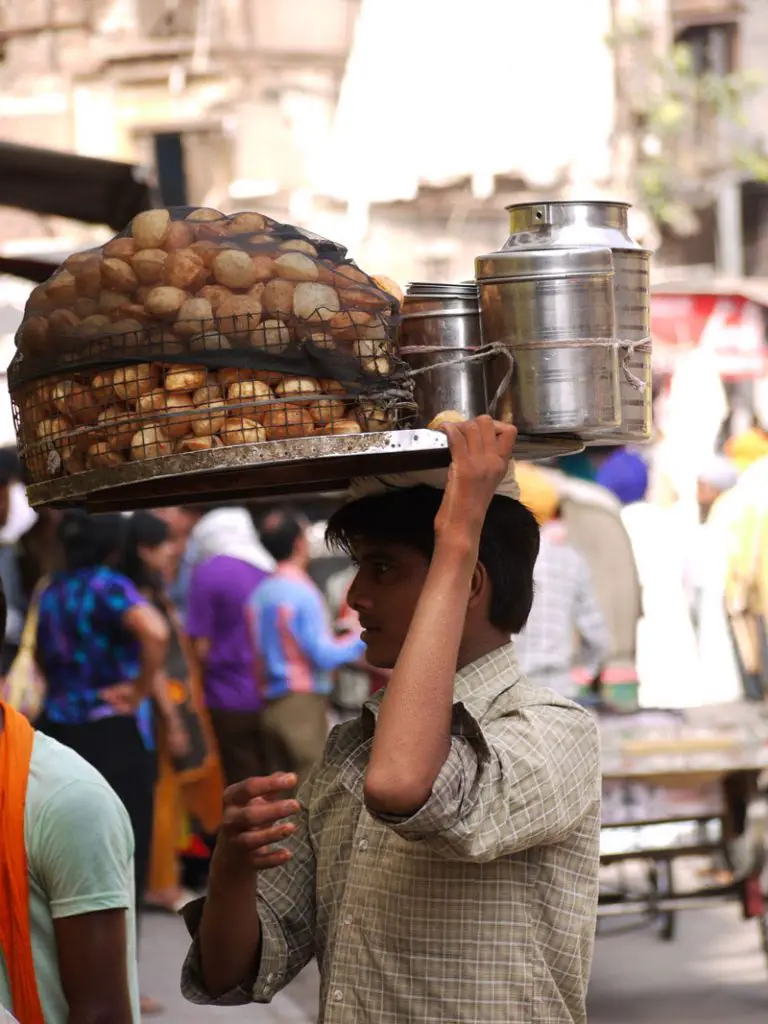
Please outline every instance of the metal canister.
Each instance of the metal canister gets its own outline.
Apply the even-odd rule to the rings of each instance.
[[[574,433],[584,436],[619,426],[621,414],[617,349],[615,342],[614,274],[611,250],[605,246],[519,251],[502,251],[478,257],[475,263],[480,302],[483,343],[503,343],[514,356],[514,372],[511,384],[502,401],[501,419],[512,419],[521,431],[530,434]],[[496,380],[505,369],[499,364],[495,365]],[[495,384],[493,374],[488,386]]]
[[[414,376],[414,395],[422,421],[427,424],[440,412],[454,410],[466,418],[472,418],[488,412],[489,397],[487,391],[485,363],[460,361],[476,352],[482,345],[479,317],[477,284],[410,283],[407,287],[401,310],[401,324],[399,336],[400,356],[416,371],[426,370]],[[445,363],[445,368],[436,368]]]
[[[508,207],[510,235],[503,247],[504,252],[590,246],[610,248],[613,256],[616,339],[620,346],[622,419],[620,427],[599,433],[589,441],[604,443],[649,440],[651,430],[650,259],[651,253],[638,245],[628,233],[628,203],[592,201],[555,202],[518,204]]]

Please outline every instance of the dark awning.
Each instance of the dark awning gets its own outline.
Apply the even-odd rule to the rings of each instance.
[[[59,264],[59,262],[50,262],[36,259],[11,257],[0,257],[0,275],[8,275],[24,279],[39,284],[47,281]]]
[[[107,225],[116,231],[122,230],[136,213],[156,205],[152,188],[143,169],[131,164],[0,142],[0,205],[19,208],[43,215],[56,216],[88,223]]]

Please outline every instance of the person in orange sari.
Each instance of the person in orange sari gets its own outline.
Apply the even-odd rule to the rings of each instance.
[[[165,667],[165,685],[154,690],[164,695],[172,710],[157,716],[157,772],[149,878],[144,900],[145,907],[176,912],[193,895],[182,888],[178,852],[188,819],[195,818],[209,835],[219,826],[224,784],[210,727],[203,707],[199,677],[190,666],[194,664],[179,618],[167,595],[167,584],[174,577],[178,551],[172,527],[166,519],[149,512],[138,512],[129,521],[122,570],[163,615],[169,627],[170,640]]]
[[[115,1024],[139,1024],[140,1017],[135,943],[133,865],[134,840],[130,820],[120,800],[99,773],[73,751],[37,731],[15,710],[0,700],[0,1009],[7,1009],[20,1024],[84,1024],[103,1020]],[[5,628],[5,602],[0,591],[0,628]]]

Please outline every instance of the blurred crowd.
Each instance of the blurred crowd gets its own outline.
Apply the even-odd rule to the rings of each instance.
[[[136,718],[142,748],[150,751],[148,778],[154,779],[156,807],[148,900],[173,908],[182,897],[174,853],[192,820],[212,834],[221,786],[275,769],[305,774],[322,749],[330,722],[354,715],[386,678],[365,664],[356,613],[345,600],[356,570],[347,559],[324,548],[323,525],[290,505],[274,509],[205,506],[166,508],[129,515],[102,515],[29,509],[15,452],[0,451],[0,571],[8,612],[2,667],[7,698],[93,762],[112,780],[112,772],[72,729],[88,723],[94,707],[104,736],[103,717],[125,722],[121,701],[145,694]],[[528,677],[567,696],[588,699],[599,690],[624,703],[676,707],[762,696],[764,674],[765,508],[768,504],[768,434],[758,422],[699,460],[689,494],[666,479],[662,449],[595,449],[545,465],[516,465],[522,501],[535,513],[543,534],[533,611],[516,649]],[[111,738],[103,744],[109,757],[115,752]],[[106,695],[115,715],[102,711]]]

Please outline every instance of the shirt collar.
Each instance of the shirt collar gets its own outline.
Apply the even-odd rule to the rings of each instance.
[[[516,686],[521,677],[521,673],[514,645],[511,641],[468,665],[458,672],[454,681],[454,710],[467,715],[476,721],[482,719],[501,695]],[[386,691],[386,687],[374,695],[364,704],[362,714],[362,725],[364,736],[369,739],[373,734],[381,702]]]

